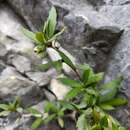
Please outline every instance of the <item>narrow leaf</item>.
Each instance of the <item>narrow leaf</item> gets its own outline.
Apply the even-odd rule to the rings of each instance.
[[[65,30],[65,26],[61,31],[55,34],[54,34],[52,38],[47,41],[50,42],[51,42],[57,39],[57,37],[61,35]]]
[[[58,123],[62,129],[64,126],[64,120],[62,118],[58,118]]]
[[[58,107],[57,109],[56,105],[51,102],[46,101],[45,103],[44,110],[46,113],[50,113],[48,112],[52,113],[50,112],[54,113],[57,113],[58,111]]]
[[[79,116],[76,126],[78,129],[79,130],[90,130],[90,127],[86,119],[86,118],[85,114],[81,114],[83,115]]]
[[[65,55],[62,51],[58,50],[57,51],[60,55],[63,61],[68,65],[74,70],[76,70],[76,67],[75,66],[68,56]]]
[[[97,83],[103,79],[103,77],[104,73],[97,73],[99,74],[95,74],[89,77],[88,82],[86,82],[86,84],[87,86],[91,84]]]
[[[77,95],[81,93],[81,88],[77,87],[78,88],[74,88],[69,91],[65,97],[65,99],[69,99],[67,100],[75,98]]]
[[[112,80],[111,82],[104,84],[106,85],[101,86],[101,90],[99,91],[100,95],[100,99],[99,97],[100,102],[103,102],[108,101],[114,98],[116,95],[120,87],[120,85],[122,81],[122,77],[117,78],[116,80]]]
[[[104,102],[103,104],[114,106],[118,106],[125,105],[129,102],[125,99],[121,98],[116,98],[114,99],[113,99],[109,101]]]
[[[119,130],[125,130],[127,129],[123,127],[119,127]]]
[[[33,123],[31,127],[31,130],[35,130],[42,124],[43,120],[42,118],[37,118]]]
[[[45,43],[45,41],[46,41],[43,33],[41,32],[37,32],[36,35],[36,39],[41,43]]]
[[[33,108],[28,108],[27,110],[32,116],[37,117],[41,117],[42,116],[40,112],[37,110]]]
[[[48,21],[50,22],[48,22],[49,28],[48,26],[49,32],[48,30],[49,34],[49,38],[51,38],[53,35],[55,31],[56,25],[57,20],[56,22],[57,18],[57,15],[55,7],[52,7],[49,13]]]
[[[10,113],[10,111],[2,111],[1,113],[0,111],[0,116],[5,117],[9,115]]]
[[[9,108],[9,106],[5,104],[0,104],[0,109],[4,110],[8,110]]]
[[[104,110],[111,111],[109,110],[114,110],[115,108],[113,106],[106,104],[101,104],[100,107]]]
[[[74,80],[67,77],[62,77],[64,78],[58,78],[59,81],[64,84],[73,88],[74,87],[79,87],[83,85],[79,82],[81,81]]]
[[[36,37],[35,33],[28,30],[22,27],[21,29],[24,35],[26,36],[33,41],[39,44],[39,42],[36,38]]]
[[[61,71],[62,67],[62,63],[61,60],[56,60],[58,61],[51,61],[45,64],[41,64],[37,66],[38,69],[43,71],[47,70],[52,67],[56,68],[57,71]]]

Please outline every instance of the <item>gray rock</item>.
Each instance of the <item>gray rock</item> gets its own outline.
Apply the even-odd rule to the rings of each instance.
[[[23,104],[27,106],[33,104],[37,103],[38,102],[43,98],[44,93],[42,93],[42,91],[36,86],[38,85],[28,79],[19,74],[15,69],[16,68],[10,67],[6,67],[8,68],[4,69],[0,76],[0,99],[3,101],[8,101],[12,100],[15,96],[19,96],[22,100]],[[34,92],[35,90],[35,94]]]
[[[104,6],[100,9],[100,11],[104,16],[105,17],[106,16],[111,20],[115,22],[124,29],[125,28],[129,28],[130,26],[130,21],[129,23],[130,19],[130,4],[126,5],[128,4],[124,5],[120,5],[114,6],[110,5]]]
[[[122,85],[122,90],[121,88],[122,96],[127,98],[129,103],[128,103],[127,107],[121,108],[117,111],[115,112],[115,116],[117,116],[119,120],[123,123],[123,125],[127,127],[127,129],[130,129],[130,104],[129,99],[130,101],[130,86],[129,88],[130,80],[130,73],[129,75],[130,67],[130,44],[128,44],[130,41],[130,29],[127,29],[124,33],[116,47],[114,48],[113,49],[112,53],[110,57],[110,62],[107,69],[105,80],[105,82],[109,81],[121,74],[124,78]]]
[[[130,7],[129,0],[117,0],[119,1],[114,0],[111,2],[109,2],[107,3],[112,5],[108,5],[104,6],[100,9],[100,13],[101,13],[105,16],[106,16],[111,20],[115,22],[122,28],[125,30],[118,43],[113,49],[110,57],[109,58],[110,61],[109,62],[105,78],[105,82],[109,81],[116,77],[120,74],[123,75],[124,79],[122,84],[121,95],[129,100],[130,100],[130,90],[129,83],[130,85],[129,75],[130,77],[129,72],[130,68],[129,66],[130,60],[129,55],[130,57],[130,44],[129,46],[130,38],[130,17]],[[129,102],[127,106],[122,108],[122,107],[117,110],[114,114],[122,123],[123,125],[127,127],[127,129],[130,129],[130,104]]]
[[[1,59],[0,61],[0,74],[3,70],[4,68],[5,70],[6,65],[5,64]]]
[[[10,55],[9,58],[10,58],[8,62],[10,62],[10,65],[11,63],[14,67],[15,65],[15,67],[19,72],[24,73],[30,71],[31,71],[31,62],[28,58],[21,55]]]
[[[130,4],[130,0],[104,0],[107,4],[118,5],[124,5],[127,4],[125,5]]]
[[[50,78],[48,74],[43,72],[29,72],[25,74],[30,78],[30,79],[34,81],[40,86],[44,86],[49,84]]]
[[[104,1],[102,0],[86,0],[89,2],[94,6],[100,6],[104,4]]]
[[[11,51],[16,52],[25,53],[29,55],[33,54],[33,50],[34,46],[32,42],[27,39],[23,34],[21,30],[21,28],[23,25],[22,20],[17,16],[15,14],[10,8],[2,4],[0,6],[0,43],[4,45],[5,46],[7,51]]]
[[[0,42],[0,57],[4,57],[7,53],[6,47],[2,44]]]
[[[65,24],[68,28],[66,32],[60,42],[64,44],[62,45],[77,58],[76,59],[81,62],[85,62],[85,61],[89,64],[94,68],[100,70],[98,71],[103,71],[105,68],[107,61],[106,61],[110,51],[111,51],[111,49],[117,42],[121,34],[121,31],[119,27],[115,24],[110,21],[106,18],[102,17],[102,15],[101,15],[95,11],[93,11],[87,10],[89,11],[82,15],[80,14],[84,12],[76,12],[74,16],[74,14],[70,14],[64,17],[64,22]],[[89,50],[94,50],[94,54],[92,51]]]

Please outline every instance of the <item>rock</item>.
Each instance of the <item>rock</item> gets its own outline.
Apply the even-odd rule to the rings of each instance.
[[[105,68],[107,61],[105,61],[107,58],[110,52],[112,47],[116,44],[121,34],[121,31],[119,27],[115,24],[110,21],[106,18],[102,17],[102,15],[101,15],[95,11],[88,11],[86,14],[82,15],[80,14],[83,12],[78,12],[74,13],[78,16],[74,16],[74,14],[70,14],[64,17],[64,22],[68,29],[61,40],[61,42],[67,50],[71,52],[71,54],[75,56],[78,61],[81,62],[81,63],[86,62],[92,66],[94,68],[99,71],[103,71]],[[95,52],[90,51],[91,49],[95,50]]]
[[[110,57],[110,61],[108,66],[105,78],[105,82],[109,81],[121,74],[124,78],[122,85],[122,90],[121,88],[122,96],[127,98],[128,102],[130,99],[130,86],[129,88],[130,80],[130,73],[129,75],[130,67],[130,45],[128,44],[130,41],[130,29],[127,29],[123,34],[116,47],[114,48],[113,49],[112,53]],[[127,107],[121,108],[117,111],[116,110],[115,116],[117,116],[120,121],[128,128],[126,129],[130,129],[130,104],[128,103]]]
[[[64,85],[57,80],[56,79],[52,79],[50,85],[51,91],[56,95],[59,100],[62,100],[69,90],[69,87],[65,85]]]
[[[130,57],[130,45],[128,44],[130,41],[130,28],[129,30],[130,24],[130,9],[129,0],[117,0],[119,1],[114,0],[113,1],[106,3],[109,5],[105,5],[100,9],[100,13],[101,13],[105,16],[106,16],[111,20],[115,22],[123,29],[124,29],[124,33],[122,34],[121,38],[118,42],[118,44],[114,47],[110,56],[109,59],[110,60],[108,65],[104,82],[110,81],[111,80],[119,75],[123,75],[124,79],[122,84],[121,95],[126,98],[127,98],[128,102],[130,99],[130,90],[129,83],[130,85],[129,75],[130,77],[129,72],[130,68],[129,66],[130,60],[129,55]],[[123,125],[127,127],[127,129],[130,129],[130,103],[128,103],[128,105],[124,107],[119,108],[114,114],[122,123]]]
[[[108,4],[117,5],[126,5],[130,3],[130,0],[106,0],[104,1]]]
[[[117,23],[120,27],[124,29],[125,28],[129,28],[130,26],[130,21],[129,23],[130,19],[130,4],[126,5],[128,4],[124,5],[116,5],[114,6],[110,5],[104,6],[100,9],[100,11],[105,17],[107,15],[108,18],[113,21]]]
[[[0,42],[0,57],[4,57],[7,53],[6,47],[2,44]]]
[[[104,1],[102,0],[86,0],[89,2],[94,6],[100,6],[104,4]]]
[[[0,43],[4,45],[5,46],[7,51],[9,51],[18,52],[30,55],[34,54],[33,53],[34,44],[24,36],[21,30],[21,29],[23,25],[22,20],[17,17],[19,16],[16,16],[14,12],[8,7],[3,4],[1,4],[0,7]]]
[[[19,96],[22,100],[23,104],[26,106],[37,103],[38,102],[42,99],[44,94],[42,92],[38,87],[35,87],[38,85],[28,79],[19,74],[15,69],[16,68],[10,67],[6,67],[8,68],[4,69],[0,76],[0,99],[4,101],[10,101],[10,100],[14,99],[15,96]],[[35,94],[34,92],[35,90]]]
[[[51,48],[47,48],[47,50],[49,57],[52,61],[57,61],[62,59],[60,55],[59,55],[57,51]],[[73,75],[74,77],[74,73],[72,69],[73,68],[71,68],[65,63],[62,64],[64,72],[69,75]],[[73,63],[74,65],[76,63],[76,59],[67,51],[61,47],[58,49],[63,52],[63,53],[69,57],[69,58]]]
[[[22,73],[27,73],[25,72],[31,71],[32,67],[31,69],[31,62],[28,58],[21,55],[11,55],[9,56],[10,60],[7,62],[10,62],[11,65],[12,63],[13,67],[14,65],[17,70],[18,71]]]
[[[38,86],[45,86],[49,84],[50,78],[47,73],[43,72],[29,72],[25,74],[32,80],[38,84]]]
[[[0,75],[1,73],[5,68],[6,67],[5,63],[1,60],[0,61]]]
[[[11,9],[6,6],[2,4],[0,6],[0,31],[4,34],[11,37],[12,38],[14,38],[16,40],[24,40],[26,39],[20,30],[23,25],[20,19],[15,14]]]

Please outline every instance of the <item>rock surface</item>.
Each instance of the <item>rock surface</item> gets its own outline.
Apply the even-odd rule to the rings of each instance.
[[[129,75],[130,67],[130,22],[130,0],[61,0],[7,0],[6,4],[0,4],[0,98],[1,98],[0,102],[6,101],[11,99],[17,95],[21,97],[24,102],[26,106],[33,104],[37,106],[40,101],[44,102],[45,98],[46,91],[44,89],[51,81],[52,89],[58,95],[56,87],[61,85],[54,79],[57,77],[57,73],[52,69],[46,72],[41,72],[35,68],[35,64],[42,63],[42,60],[33,53],[34,44],[30,41],[24,37],[20,30],[21,27],[27,25],[30,29],[34,31],[38,30],[41,25],[47,18],[49,9],[53,4],[56,8],[58,13],[58,25],[57,30],[61,29],[64,24],[67,28],[66,32],[59,39],[59,41],[65,49],[69,51],[75,58],[77,62],[90,64],[96,71],[106,71],[105,82],[109,81],[114,78],[119,74],[121,74],[125,77],[122,85],[121,94],[123,96],[130,100],[130,73]],[[122,123],[129,130],[130,128],[130,103],[125,107],[119,108],[115,115]],[[29,130],[29,127],[33,119],[23,120],[19,124],[15,124],[11,118],[7,127],[6,127],[1,130]],[[38,129],[41,130],[48,130],[52,129],[57,130],[61,130],[55,122],[51,122],[53,123]],[[75,130],[73,122],[67,120],[65,130]],[[52,100],[51,95],[49,98],[48,93],[46,97]],[[61,92],[58,98],[62,98]],[[51,54],[51,59],[55,56]],[[62,86],[58,90],[62,90]],[[62,91],[66,93],[66,90]]]
[[[98,3],[103,3],[103,1],[99,0],[98,2],[89,0],[88,1],[84,0],[79,1],[79,0],[66,1],[64,0],[49,0],[51,1],[44,0],[46,1],[24,0],[20,1],[14,0],[8,0],[9,4],[24,18],[31,29],[34,30],[38,29],[41,24],[46,18],[48,13],[47,13],[51,6],[54,5],[58,8],[57,9],[59,16],[58,29],[60,29],[63,25],[67,26],[67,30],[64,34],[60,39],[60,43],[64,46],[64,48],[71,52],[71,54],[75,56],[79,63],[80,62],[86,62],[90,64],[95,70],[102,71],[105,69],[106,65],[106,59],[107,59],[111,49],[116,43],[120,36],[122,31],[120,27],[116,24],[107,18],[102,16],[99,12],[96,11],[92,5]],[[44,7],[44,12],[43,10]]]
[[[130,66],[129,68],[130,60],[130,43],[130,7],[129,0],[117,0],[119,1],[113,0],[113,2],[108,2],[108,4],[104,6],[100,9],[100,13],[101,13],[105,16],[106,16],[113,21],[117,23],[120,27],[124,29],[124,32],[117,44],[112,50],[111,56],[109,58],[110,62],[109,60],[108,66],[106,71],[105,82],[109,81],[116,77],[118,75],[123,75],[124,79],[123,83],[122,84],[122,91],[121,89],[122,96],[127,98],[129,103],[128,103],[128,105],[122,109],[121,107],[115,114],[127,128],[128,129],[130,129],[130,102],[129,102],[130,98],[130,91],[129,82],[130,84],[129,76]]]

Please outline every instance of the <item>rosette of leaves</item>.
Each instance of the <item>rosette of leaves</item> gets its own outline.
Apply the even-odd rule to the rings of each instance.
[[[115,109],[115,107],[127,104],[127,100],[123,98],[117,96],[117,94],[120,88],[121,83],[123,78],[121,76],[114,80],[113,80],[110,82],[100,86],[99,84],[100,82],[103,78],[103,73],[99,73],[95,74],[92,69],[87,65],[78,65],[78,69],[79,67],[83,72],[80,80],[79,81],[71,79],[67,77],[61,78],[59,78],[59,81],[68,86],[70,86],[71,89],[70,90],[67,94],[65,98],[68,102],[76,102],[72,105],[75,105],[78,110],[77,112],[79,116],[77,120],[77,126],[78,130],[125,130],[125,128],[123,127],[121,127],[120,123],[110,115],[107,112]],[[78,96],[80,100],[77,102],[76,101],[77,99]]]
[[[22,28],[22,32],[30,39],[34,42],[36,43],[36,48],[35,46],[34,51],[38,54],[42,54],[42,55],[44,54],[45,56],[46,50],[47,47],[51,47],[52,46],[52,42],[54,42],[57,38],[59,36],[64,32],[65,28],[63,28],[60,32],[56,33],[57,17],[57,13],[55,7],[52,7],[49,13],[49,15],[43,26],[42,31],[34,32],[28,30],[24,28]]]
[[[23,112],[23,108],[21,106],[21,101],[19,97],[16,97],[14,101],[12,102],[0,104],[0,117],[5,117],[9,115],[14,112],[16,113],[20,113],[19,114]]]

